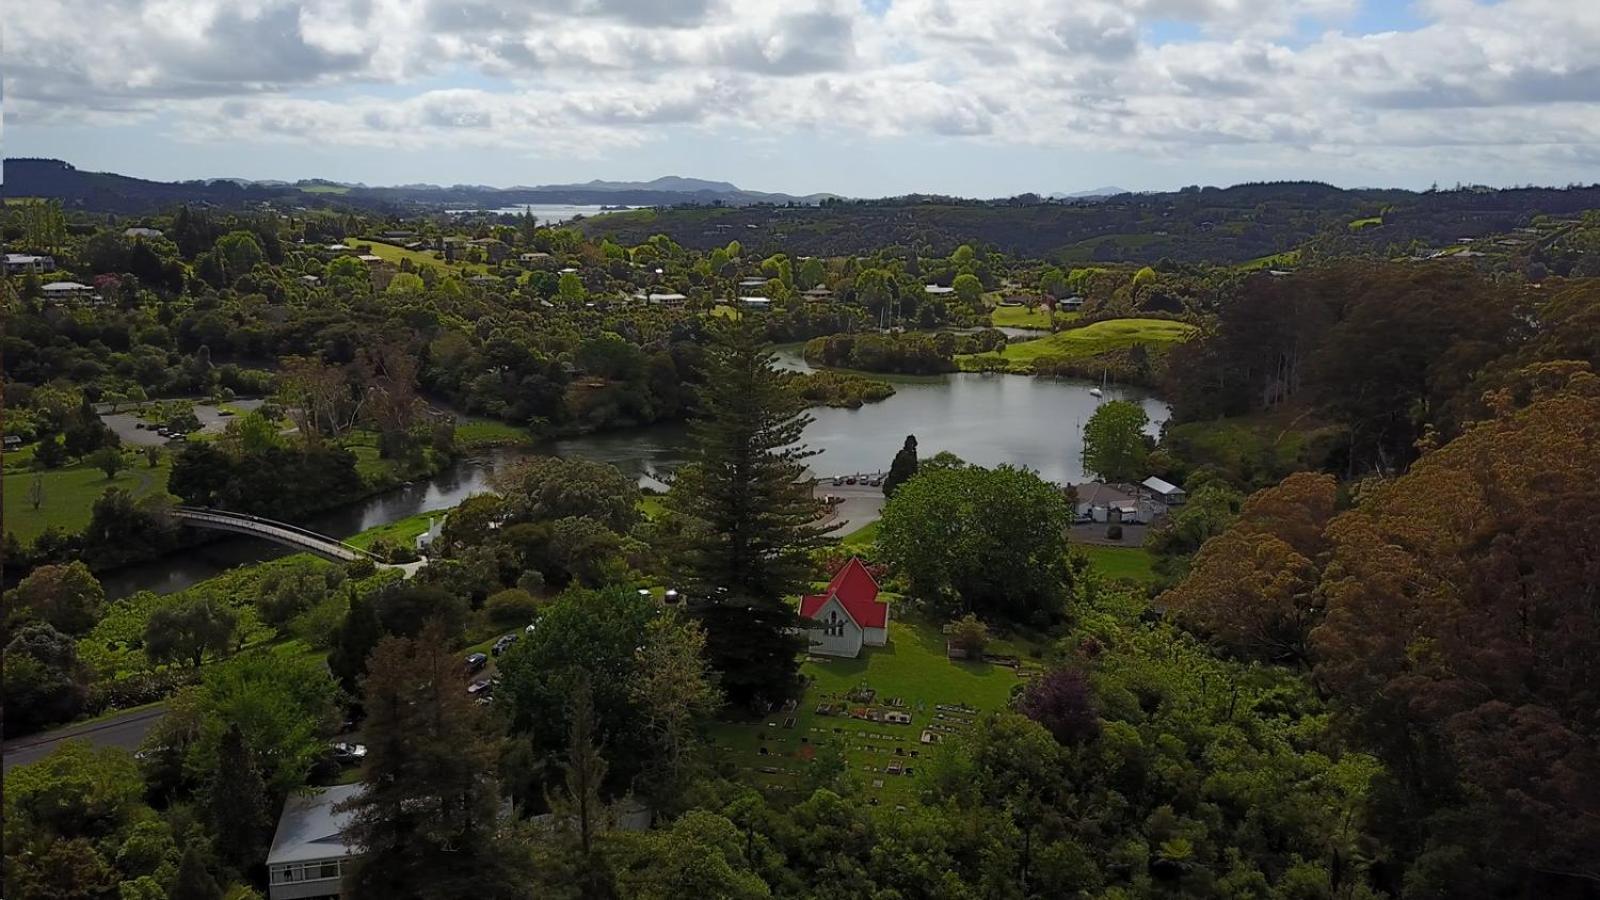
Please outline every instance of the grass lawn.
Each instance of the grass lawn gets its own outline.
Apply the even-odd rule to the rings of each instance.
[[[992,310],[990,324],[995,327],[1033,328],[1048,331],[1051,326],[1050,316],[1043,306],[998,306]],[[1079,313],[1057,312],[1055,316],[1056,323],[1065,324],[1078,317]]]
[[[1093,568],[1098,572],[1112,579],[1122,579],[1144,584],[1154,583],[1158,578],[1153,570],[1154,556],[1143,548],[1122,548],[1091,545],[1076,545],[1074,549],[1088,558]]]
[[[1347,224],[1350,231],[1359,231],[1369,227],[1380,226],[1384,223],[1382,216],[1369,217],[1354,220]]]
[[[880,526],[881,520],[874,521],[842,536],[841,541],[842,546],[848,549],[858,549],[873,545],[876,541]]]
[[[320,194],[345,194],[350,191],[350,187],[339,185],[328,185],[319,184],[315,185],[302,186],[300,190],[305,193]]]
[[[404,546],[412,546],[416,537],[428,531],[429,518],[439,519],[445,516],[449,510],[440,510],[416,514],[390,523],[372,528],[346,539],[346,543],[363,548],[370,547],[377,539],[384,538]]]
[[[660,495],[647,495],[641,498],[637,505],[638,510],[648,519],[655,520],[664,515],[666,511],[664,501]]]
[[[1010,344],[999,353],[957,355],[956,361],[963,369],[975,367],[983,360],[1005,359],[1011,368],[1020,369],[1038,358],[1077,358],[1093,356],[1107,351],[1127,348],[1139,344],[1155,345],[1176,343],[1187,339],[1197,331],[1197,327],[1187,323],[1158,319],[1130,318],[1106,320],[1032,340]]]
[[[801,669],[813,681],[792,712],[774,711],[761,720],[721,724],[713,734],[719,757],[731,760],[748,780],[777,787],[804,788],[803,771],[816,747],[842,749],[852,779],[859,783],[865,796],[887,802],[908,800],[914,791],[917,762],[933,748],[919,742],[924,729],[947,735],[961,731],[980,713],[1002,707],[1020,680],[1014,669],[985,662],[973,663],[949,660],[945,654],[945,637],[936,625],[891,617],[889,645],[865,648],[857,659],[812,658]],[[851,708],[906,712],[913,718],[909,725],[879,723],[846,715],[819,715],[816,710],[821,703],[845,703],[847,695],[864,685],[876,692],[870,704],[850,703]],[[893,764],[912,767],[912,774],[888,775],[884,769]],[[967,706],[974,712],[962,713],[937,710],[937,706]]]
[[[531,443],[533,438],[526,428],[497,420],[473,416],[458,419],[455,432],[457,442],[464,446],[500,446]]]
[[[22,451],[4,454],[3,501],[4,530],[14,534],[25,544],[32,541],[49,526],[56,525],[70,533],[80,532],[89,522],[93,503],[107,490],[114,487],[128,490],[136,499],[155,493],[164,492],[172,465],[172,452],[164,452],[158,466],[150,468],[141,453],[124,452],[128,466],[109,481],[101,469],[82,464],[43,472],[43,500],[38,510],[34,509],[28,494],[36,473],[29,468],[33,450],[31,446]]]
[[[387,262],[397,265],[404,259],[410,259],[414,266],[430,266],[447,271],[458,271],[473,274],[487,274],[488,266],[482,264],[459,262],[450,265],[431,251],[413,251],[397,245],[385,243],[368,238],[361,238],[348,241],[352,246],[370,244],[372,254],[380,257]]]
[[[1240,264],[1237,268],[1242,271],[1256,271],[1275,268],[1280,269],[1293,268],[1299,264],[1301,255],[1299,249],[1286,252],[1259,257]]]

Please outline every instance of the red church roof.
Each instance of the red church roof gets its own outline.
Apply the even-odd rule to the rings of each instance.
[[[862,628],[886,628],[889,604],[877,602],[879,586],[859,558],[853,558],[836,574],[823,593],[803,596],[800,611],[804,618],[814,618],[830,597],[837,597],[853,621]]]

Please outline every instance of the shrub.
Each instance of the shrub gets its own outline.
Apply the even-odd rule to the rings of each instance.
[[[370,577],[376,573],[377,569],[375,561],[367,557],[360,557],[346,564],[346,572],[349,578],[358,580]]]
[[[1106,530],[1106,539],[1119,541],[1123,539],[1123,529],[1121,524],[1110,524]]]
[[[518,588],[511,588],[499,592],[489,597],[486,603],[486,611],[490,620],[501,626],[510,626],[525,625],[533,620],[537,611],[538,604],[534,597],[525,590]]]

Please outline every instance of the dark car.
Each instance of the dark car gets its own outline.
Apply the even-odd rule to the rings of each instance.
[[[495,656],[499,656],[512,646],[518,639],[518,635],[514,632],[503,635],[494,642],[491,652]]]
[[[466,657],[465,663],[469,673],[475,673],[483,670],[489,661],[489,657],[485,654],[480,652],[475,652]]]

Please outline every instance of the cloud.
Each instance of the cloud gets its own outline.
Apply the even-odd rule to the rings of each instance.
[[[1393,160],[1520,159],[1528,165],[1571,166],[1594,158],[1600,135],[1600,4],[1556,0],[1429,0],[1412,7],[1424,24],[1410,31],[1346,34],[1363,0],[892,0],[886,6],[846,0],[795,0],[781,4],[718,0],[56,0],[9,20],[4,89],[15,128],[159,119],[184,141],[253,140],[373,146],[501,146],[539,153],[599,152],[649,143],[672,128],[771,137],[799,133],[860,137],[914,136],[1138,153],[1153,156],[1323,157],[1359,165]],[[1195,39],[1158,44],[1151,36],[1165,23],[1186,23]]]

